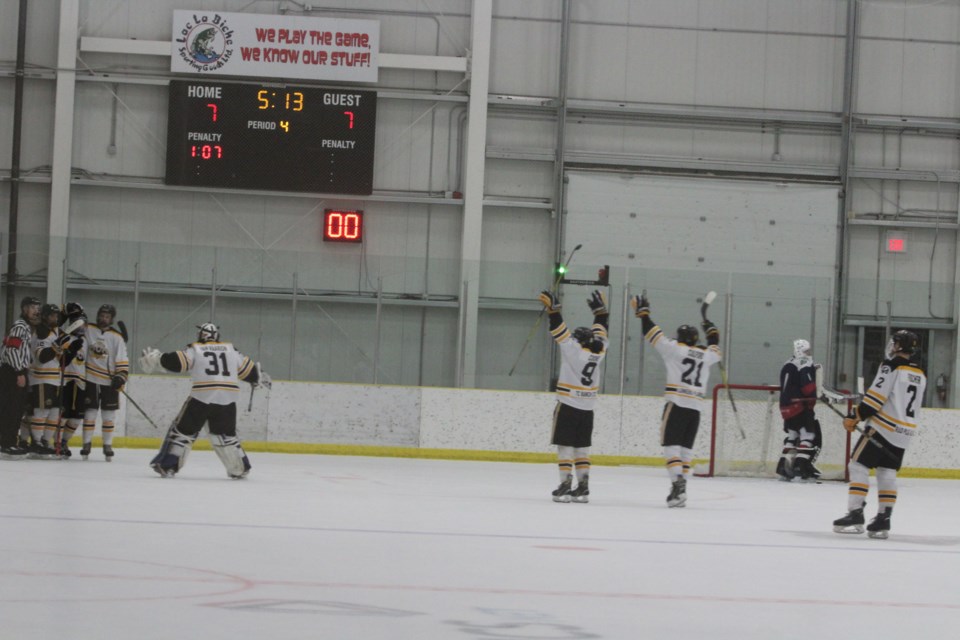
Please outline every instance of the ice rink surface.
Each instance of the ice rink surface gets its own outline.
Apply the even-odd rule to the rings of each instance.
[[[119,449],[114,463],[106,464],[97,450],[89,461],[0,461],[2,577],[0,581],[0,636],[12,639],[363,639],[718,639],[863,639],[955,637],[960,621],[960,482],[947,480],[901,479],[890,540],[832,533],[831,522],[846,511],[846,485],[801,485],[750,479],[690,479],[686,509],[665,508],[669,484],[663,469],[594,467],[589,504],[555,504],[549,497],[558,480],[555,465],[252,453],[253,471],[246,481],[229,481],[213,452],[195,451],[177,479],[161,479],[147,467],[152,451]],[[868,521],[877,508],[874,486],[867,507]]]

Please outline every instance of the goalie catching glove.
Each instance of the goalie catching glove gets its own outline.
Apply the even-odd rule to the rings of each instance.
[[[631,298],[630,303],[636,317],[639,318],[645,317],[650,315],[650,307],[649,300],[644,295],[636,295]]]
[[[587,299],[587,303],[589,307],[594,315],[602,315],[608,313],[607,305],[607,301],[605,293],[598,289],[593,291],[590,298]]]
[[[153,373],[162,369],[160,362],[162,354],[160,350],[152,347],[148,347],[142,350],[142,354],[139,360],[139,364],[142,371],[147,374]]]
[[[548,313],[558,313],[561,309],[561,304],[556,294],[548,290],[543,290],[538,297],[539,301],[543,304]]]

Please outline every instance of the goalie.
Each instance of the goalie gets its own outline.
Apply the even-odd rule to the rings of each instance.
[[[821,367],[812,360],[810,343],[804,339],[798,339],[793,341],[793,357],[784,364],[780,373],[780,409],[785,435],[782,453],[775,471],[781,480],[789,481],[796,477],[802,480],[814,480],[820,477],[820,472],[814,465],[822,445],[821,427],[814,410],[817,399],[817,370]]]
[[[170,427],[158,453],[149,464],[161,477],[171,478],[183,467],[187,456],[204,425],[208,425],[212,447],[223,464],[230,479],[242,479],[248,475],[251,465],[236,433],[236,401],[239,394],[239,381],[243,380],[255,386],[271,387],[271,379],[259,366],[237,350],[232,343],[220,341],[220,331],[214,323],[205,323],[199,326],[197,341],[178,351],[163,353],[151,346],[143,350],[139,363],[144,374],[162,370],[191,373],[192,388],[188,399]]]

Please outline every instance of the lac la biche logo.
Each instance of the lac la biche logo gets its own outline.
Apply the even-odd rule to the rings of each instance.
[[[218,14],[194,14],[182,26],[175,40],[179,44],[178,52],[182,60],[193,69],[199,72],[220,70],[230,59],[233,53],[233,30],[228,27],[226,18]]]

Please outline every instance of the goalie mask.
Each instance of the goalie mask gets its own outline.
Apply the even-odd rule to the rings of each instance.
[[[795,358],[807,358],[811,356],[811,347],[809,342],[804,339],[798,339],[793,341],[793,354]]]
[[[685,344],[689,346],[696,346],[699,340],[699,330],[692,326],[684,324],[678,327],[676,333],[676,338],[677,342]]]
[[[197,341],[201,343],[212,342],[218,342],[220,338],[220,333],[218,327],[214,324],[209,322],[198,326],[198,334]]]
[[[915,354],[919,347],[919,340],[917,335],[911,331],[901,330],[893,334],[891,338],[892,347],[892,351],[911,355]]]

